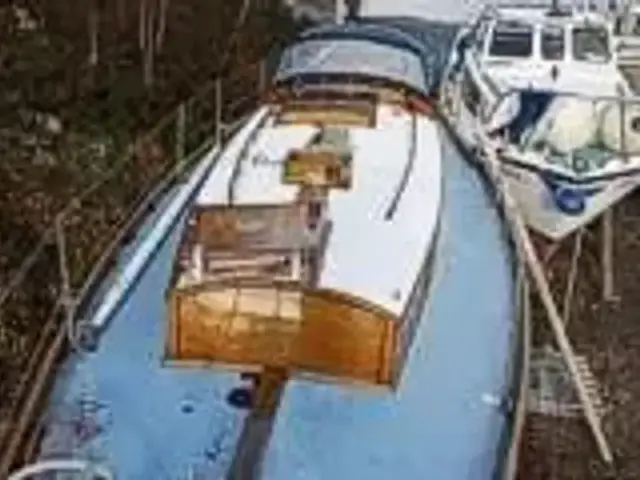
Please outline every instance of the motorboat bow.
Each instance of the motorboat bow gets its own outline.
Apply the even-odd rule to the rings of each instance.
[[[448,117],[463,141],[473,150],[490,145],[499,152],[502,170],[518,205],[530,227],[552,239],[562,238],[588,223],[635,188],[638,184],[640,169],[640,109],[631,80],[618,67],[613,53],[611,23],[601,14],[552,9],[538,5],[534,6],[500,7],[485,10],[472,25],[462,30],[457,39],[443,84],[442,97]]]

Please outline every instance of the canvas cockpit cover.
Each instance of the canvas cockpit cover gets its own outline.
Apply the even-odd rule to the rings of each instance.
[[[306,84],[313,76],[342,75],[346,74],[386,80],[401,84],[418,93],[428,97],[432,80],[425,62],[428,52],[424,45],[399,29],[379,24],[355,23],[348,23],[343,25],[324,25],[303,32],[295,43],[286,50],[283,54],[274,79],[276,83],[294,78],[304,78]]]

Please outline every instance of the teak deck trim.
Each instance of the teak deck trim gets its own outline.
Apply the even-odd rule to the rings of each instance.
[[[398,86],[379,86],[363,84],[338,84],[333,84],[313,86],[306,86],[300,89],[288,86],[275,86],[264,97],[264,103],[272,105],[277,110],[292,104],[306,103],[311,104],[323,102],[330,105],[338,103],[368,103],[374,106],[383,105],[398,106],[410,114],[416,114],[432,118],[436,117],[435,107],[436,99],[420,94],[409,89]],[[373,122],[372,128],[376,126],[378,122]]]
[[[276,118],[275,123],[278,125],[289,125],[302,123],[321,124],[336,124],[348,126],[357,126],[369,128],[373,128],[377,126],[376,104],[371,102],[351,101],[332,102],[330,101],[295,101],[293,102],[288,102],[280,107],[276,113]]]

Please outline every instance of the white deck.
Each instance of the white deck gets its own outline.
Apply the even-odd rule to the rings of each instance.
[[[353,152],[353,185],[350,191],[331,191],[329,198],[328,214],[333,223],[326,254],[324,268],[320,276],[320,286],[350,293],[374,303],[397,315],[402,312],[426,253],[433,245],[441,199],[441,146],[435,121],[420,116],[417,122],[417,149],[412,172],[392,220],[386,222],[385,214],[396,192],[409,158],[408,153],[412,131],[410,114],[388,106],[379,106],[377,129],[350,128],[350,136]],[[312,126],[273,126],[270,121],[256,138],[245,160],[236,184],[235,204],[286,203],[294,200],[297,188],[281,184],[281,162],[290,149],[305,146],[317,129]],[[251,130],[265,112],[261,109],[232,142],[200,192],[197,203],[206,205],[226,203],[229,183],[238,154]]]

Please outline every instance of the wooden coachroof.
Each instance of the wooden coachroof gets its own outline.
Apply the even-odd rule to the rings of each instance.
[[[410,342],[401,318],[349,293],[318,287],[318,279],[323,268],[324,255],[331,233],[331,222],[328,217],[327,198],[332,188],[350,189],[352,180],[352,155],[347,128],[324,125],[311,143],[303,149],[289,151],[281,181],[300,186],[297,197],[292,203],[273,205],[227,204],[195,207],[179,251],[180,263],[175,273],[173,289],[170,293],[166,359],[181,364],[205,364],[258,372],[278,370],[285,376],[292,374],[396,388],[403,357],[398,351],[409,348]]]
[[[356,81],[352,83],[348,82],[324,83],[320,84],[282,85],[273,88],[267,96],[266,101],[276,106],[277,122],[281,124],[318,124],[373,128],[377,127],[377,109],[380,104],[399,106],[409,112],[431,117],[435,116],[435,100],[397,85],[380,84]]]
[[[278,124],[335,124],[347,126],[355,126],[372,128],[376,126],[376,104],[371,101],[361,101],[355,100],[342,102],[323,100],[301,100],[297,101],[291,101],[280,107],[276,120]]]
[[[170,300],[169,333],[165,356],[172,361],[201,364],[218,364],[247,371],[260,371],[264,368],[281,368],[292,372],[333,378],[350,383],[362,383],[391,386],[393,379],[393,356],[397,322],[393,316],[340,293],[323,290],[304,291],[293,286],[254,285],[250,287],[225,286],[209,287],[195,287],[173,291]]]

